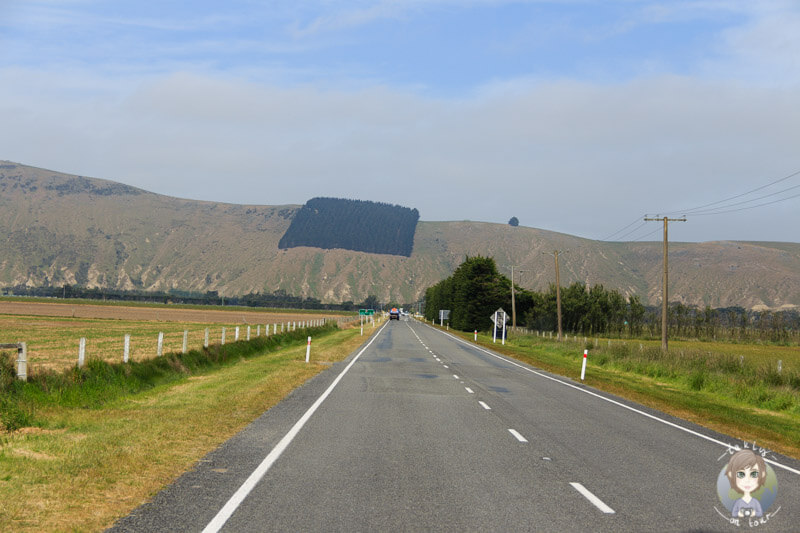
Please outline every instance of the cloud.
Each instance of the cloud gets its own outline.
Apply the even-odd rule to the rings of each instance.
[[[423,219],[507,221],[514,214],[525,224],[601,239],[643,212],[666,212],[717,200],[796,169],[800,138],[800,91],[698,81],[683,77],[661,77],[612,85],[524,80],[488,86],[470,98],[445,101],[381,86],[348,91],[279,87],[187,73],[154,77],[132,88],[99,83],[96,92],[58,88],[94,84],[93,78],[76,73],[51,88],[32,91],[23,88],[44,85],[40,74],[18,70],[12,74],[19,83],[0,87],[0,113],[15,125],[0,132],[5,159],[129,183],[155,192],[199,199],[262,204],[302,203],[312,196],[340,196],[392,202],[419,208]],[[753,224],[749,213],[735,217],[695,222],[682,238],[688,240],[739,238],[796,240],[797,214],[780,224]],[[10,71],[0,71],[0,79],[10,79]]]

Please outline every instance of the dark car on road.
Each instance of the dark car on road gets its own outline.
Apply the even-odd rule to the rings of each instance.
[[[392,308],[389,313],[389,319],[392,320],[399,320],[400,318],[400,313],[398,309],[396,308]]]

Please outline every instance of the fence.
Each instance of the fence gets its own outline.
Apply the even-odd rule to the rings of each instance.
[[[255,326],[255,336],[268,336],[280,333],[294,331],[307,328],[323,326],[332,319],[322,318],[312,320],[267,324]],[[28,343],[24,342],[0,344],[0,349],[14,349],[18,350],[17,363],[17,377],[22,380],[27,380]],[[134,338],[127,332],[122,339],[121,348],[122,361],[126,363],[130,361]],[[78,367],[83,367],[87,359],[87,337],[80,337],[78,345],[78,352],[77,363]],[[236,326],[233,333],[234,342],[239,341],[243,333],[245,340],[251,340],[253,333],[253,328],[249,325],[243,328]],[[162,330],[158,335],[154,357],[160,357],[167,350],[164,333]],[[180,352],[185,354],[189,349],[189,330],[184,329],[182,333]],[[210,328],[205,328],[203,335],[203,348],[208,348],[214,336]],[[226,327],[221,327],[219,342],[224,345],[226,341]],[[139,336],[140,342],[149,343],[152,350],[152,341],[142,340],[144,336]],[[105,350],[103,359],[112,359]],[[173,335],[178,333],[173,331]]]
[[[23,381],[27,381],[27,343],[23,342],[13,343],[0,344],[0,349],[16,349],[18,353],[17,360],[17,370],[16,374],[18,378]]]

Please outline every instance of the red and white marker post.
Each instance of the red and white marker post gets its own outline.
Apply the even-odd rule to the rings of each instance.
[[[305,362],[308,363],[309,361],[311,345],[311,336],[308,336],[307,344],[307,348]]]
[[[581,378],[582,382],[584,380],[586,367],[587,361],[588,350],[584,350],[584,351],[581,374]]]
[[[477,329],[475,329],[474,332],[474,340],[476,343],[477,339]]]

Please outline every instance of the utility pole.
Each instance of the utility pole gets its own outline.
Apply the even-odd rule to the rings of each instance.
[[[668,347],[668,222],[687,221],[686,217],[675,219],[671,219],[666,216],[662,218],[644,218],[644,221],[663,221],[664,226],[663,233],[663,263],[662,286],[662,351],[667,353]]]
[[[542,252],[547,255],[552,255],[555,259],[556,283],[557,311],[557,326],[558,324],[557,340],[561,342],[562,336],[562,318],[561,309],[560,286],[560,275],[558,257],[560,253],[567,253],[557,250],[552,253]]]
[[[515,299],[514,276],[514,271],[515,265],[510,265],[511,273],[511,288],[512,310],[512,329],[516,329],[516,320]],[[522,272],[526,272],[526,270],[518,270],[517,272],[521,273]]]

